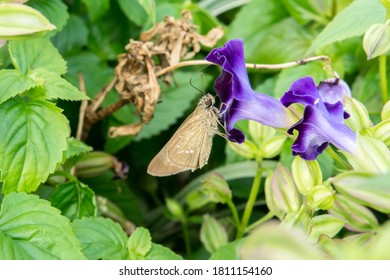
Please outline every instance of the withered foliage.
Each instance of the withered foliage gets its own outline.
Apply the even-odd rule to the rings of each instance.
[[[171,17],[165,17],[163,22],[157,24],[151,29],[140,36],[141,41],[130,39],[129,43],[125,48],[127,52],[118,56],[118,64],[115,70],[117,82],[115,87],[119,94],[121,100],[126,100],[135,105],[140,119],[139,123],[135,123],[123,126],[110,128],[109,133],[111,137],[115,137],[127,135],[137,135],[141,130],[143,124],[149,123],[153,116],[161,91],[157,78],[163,78],[165,82],[169,84],[169,74],[165,74],[158,77],[158,71],[176,64],[182,60],[192,58],[196,53],[200,51],[201,46],[213,47],[216,43],[223,35],[223,31],[221,27],[215,28],[211,30],[204,36],[197,33],[196,27],[192,21],[192,17],[189,11],[183,11],[180,19],[175,19]]]

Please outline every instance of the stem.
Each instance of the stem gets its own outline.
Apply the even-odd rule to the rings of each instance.
[[[191,255],[191,249],[190,238],[188,229],[187,224],[184,220],[182,223],[182,226],[183,234],[185,245],[185,247],[187,258]]]
[[[386,55],[383,55],[379,56],[379,68],[380,80],[380,84],[382,95],[382,103],[385,104],[388,100],[387,78],[386,71],[387,73],[387,59]]]
[[[345,169],[347,170],[351,170],[351,166],[342,159],[332,148],[333,147],[328,147],[328,149],[326,149],[327,153],[337,162]]]
[[[275,216],[274,213],[270,212],[268,213],[259,220],[252,224],[248,226],[245,232],[248,232],[252,230],[258,226],[269,220]]]
[[[326,65],[326,67],[330,68],[330,58],[327,56],[316,56],[296,61],[279,64],[262,64],[246,63],[246,68],[250,68],[264,70],[276,70],[288,68],[300,65],[304,65],[310,62],[317,61],[323,61]],[[184,61],[167,67],[155,73],[157,77],[161,76],[174,70],[182,67],[198,65],[214,65],[214,63],[204,60],[193,60],[189,61]],[[332,72],[337,77],[338,77],[337,72]]]
[[[232,213],[235,225],[237,229],[238,230],[239,230],[240,224],[240,222],[237,209],[234,204],[232,200],[231,199],[227,201],[227,204],[230,209]]]
[[[249,222],[252,211],[259,191],[261,182],[262,174],[262,168],[258,168],[255,176],[247,203],[245,208],[240,227],[237,233],[237,239],[243,237],[244,234],[247,226]]]

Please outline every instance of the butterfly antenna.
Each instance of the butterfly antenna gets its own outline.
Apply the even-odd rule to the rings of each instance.
[[[207,67],[211,65],[207,65],[203,67],[198,70],[191,76],[190,80],[190,84],[193,88],[197,90],[203,94],[205,93],[204,88],[204,82],[203,78],[204,74],[202,71]],[[194,85],[193,80],[196,74],[197,75],[198,73],[200,73],[201,79],[201,89],[198,88],[198,87]]]

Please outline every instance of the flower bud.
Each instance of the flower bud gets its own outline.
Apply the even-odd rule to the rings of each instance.
[[[78,161],[75,166],[77,176],[85,178],[95,177],[101,175],[110,169],[114,167],[117,160],[111,154],[103,152],[98,151],[94,151],[87,154],[82,155]]]
[[[286,141],[287,137],[283,135],[278,135],[280,136],[275,136],[263,142],[261,146],[260,147],[260,154],[261,154],[263,158],[272,158],[279,154],[281,151],[283,147],[284,142]]]
[[[249,120],[248,123],[248,130],[251,137],[251,138],[255,140],[256,142],[261,143],[271,138],[276,134],[276,130],[273,128],[269,126],[267,126],[255,121]]]
[[[331,214],[341,219],[346,223],[345,227],[352,231],[361,232],[365,232],[375,230],[379,227],[378,222],[374,214],[367,208],[349,199],[344,196],[337,194],[333,206],[327,211]]]
[[[350,114],[350,117],[344,121],[346,125],[350,127],[353,131],[358,132],[359,132],[370,127],[370,120],[367,109],[366,109],[364,105],[355,99],[353,98],[345,98],[344,101],[344,110]]]
[[[390,147],[390,119],[386,119],[388,120],[385,120],[376,125],[373,130],[373,137],[381,141],[388,147]]]
[[[218,220],[207,214],[203,216],[203,222],[200,231],[200,239],[206,250],[211,253],[215,252],[219,248],[227,244],[228,242],[228,237],[227,233],[225,229]]]
[[[210,199],[211,198],[202,191],[204,190],[197,189],[195,190],[190,192],[185,198],[186,203],[188,206],[189,211],[192,211],[200,208],[211,202]]]
[[[251,159],[256,158],[256,157],[258,150],[258,149],[254,143],[247,139],[242,143],[241,144],[229,141],[228,142],[228,146],[237,154],[247,159]]]
[[[299,192],[303,195],[307,195],[313,187],[322,183],[322,173],[319,165],[316,160],[303,160],[300,156],[296,156],[292,164],[292,172],[294,180]]]
[[[268,207],[278,218],[282,219],[287,214],[293,212],[297,212],[300,207],[300,198],[295,185],[292,178],[291,174],[288,169],[279,163],[274,173],[267,178],[265,185],[265,190],[266,202]]]
[[[222,176],[216,173],[214,173],[209,176],[206,179],[203,183],[203,192],[208,196],[210,200],[216,203],[221,203],[223,204],[232,199],[232,193],[227,183]]]
[[[308,212],[308,210],[305,205],[302,205],[298,212],[292,212],[287,215],[286,215],[281,224],[282,225],[297,229],[299,229],[308,234],[311,232],[312,224],[311,216]]]
[[[168,209],[168,210],[173,217],[183,223],[184,223],[186,219],[182,207],[179,203],[179,202],[174,199],[167,198],[166,201],[166,205]]]
[[[381,23],[373,24],[366,32],[363,39],[363,48],[367,55],[367,59],[369,60],[378,56],[382,55],[386,53],[390,50],[390,37],[389,20],[383,24]]]
[[[383,107],[381,113],[381,119],[384,121],[390,119],[390,99]]]
[[[15,39],[25,39],[29,38],[40,37],[49,31],[57,28],[49,22],[40,12],[28,6],[17,4],[12,3],[8,4],[0,4],[0,39],[14,40]]]
[[[309,236],[312,241],[317,242],[318,238],[322,235],[325,235],[331,238],[332,238],[343,228],[344,224],[343,220],[335,216],[328,214],[322,214],[324,215],[319,215],[312,218],[313,225]]]
[[[313,209],[313,210],[317,209],[326,210],[332,207],[335,197],[335,191],[330,187],[329,187],[322,185],[317,185],[311,189],[309,194],[307,196],[307,201],[309,208]]]
[[[357,143],[357,147],[358,151],[354,154],[350,154],[344,151],[344,154],[355,171],[369,172],[376,173],[385,173],[390,171],[390,152],[384,143],[380,141],[373,138],[367,136],[357,135],[356,139]]]
[[[375,175],[363,172],[350,171],[352,172],[345,172],[340,174],[331,181],[338,191],[353,201],[371,208],[386,214],[390,214],[390,189],[388,188],[390,176],[388,174],[382,175]]]

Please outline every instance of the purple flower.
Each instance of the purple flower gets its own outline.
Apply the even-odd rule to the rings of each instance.
[[[286,110],[278,100],[270,96],[260,93],[256,93],[251,87],[245,64],[243,40],[236,39],[227,42],[223,47],[214,49],[210,53],[205,59],[222,67],[222,74],[216,79],[214,87],[221,101],[222,119],[224,123],[227,137],[230,141],[241,143],[245,141],[245,135],[239,130],[234,128],[235,123],[240,120],[247,119],[254,120],[266,125],[278,128],[286,128],[292,125],[290,117]]]
[[[298,155],[307,160],[312,160],[316,159],[318,155],[324,151],[330,143],[342,150],[352,153],[357,153],[356,134],[342,122],[349,116],[343,109],[343,105],[341,101],[345,93],[343,90],[346,84],[340,83],[330,85],[326,83],[320,84],[318,89],[311,77],[304,77],[294,82],[281,99],[282,104],[286,107],[294,103],[302,103],[305,107],[303,117],[299,122],[290,127],[288,133],[292,134],[295,129],[300,133],[292,146],[293,154]],[[329,99],[330,92],[336,93]]]

